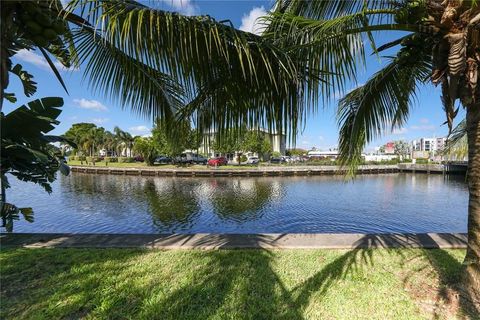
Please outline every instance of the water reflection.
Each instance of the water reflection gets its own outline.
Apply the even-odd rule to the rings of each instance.
[[[233,180],[214,180],[210,181],[211,191],[210,199],[215,213],[223,219],[230,219],[236,221],[245,221],[259,218],[263,213],[263,209],[269,202],[273,200],[274,190],[275,185],[278,189],[278,184],[273,184],[269,181],[248,179],[247,180],[239,179]]]
[[[79,174],[75,173],[68,177],[60,177],[53,185],[53,192],[50,196],[34,185],[13,180],[8,199],[21,207],[32,206],[35,212],[35,223],[17,221],[14,227],[15,232],[76,232],[109,233],[183,233],[208,232],[219,233],[350,232],[372,233],[407,232],[465,232],[468,194],[464,177],[451,176],[444,179],[441,175],[407,174],[372,175],[358,176],[356,180],[347,182],[340,176],[290,177],[198,178],[170,178]]]
[[[136,196],[145,199],[148,204],[149,210],[151,214],[154,225],[167,229],[173,232],[178,229],[182,229],[193,222],[195,215],[198,214],[200,209],[197,197],[195,193],[196,184],[192,181],[181,181],[174,179],[157,180],[150,179],[145,181],[142,187],[136,191],[142,191],[136,192]]]

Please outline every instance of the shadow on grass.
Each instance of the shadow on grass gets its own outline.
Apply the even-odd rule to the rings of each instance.
[[[320,305],[330,290],[342,290],[342,280],[380,262],[376,249],[356,249],[339,254],[326,262],[313,273],[305,272],[301,281],[286,283],[285,276],[280,275],[277,257],[280,251],[256,250],[174,251],[115,249],[101,250],[75,249],[4,250],[1,264],[2,298],[3,303],[1,318],[80,318],[86,316],[96,318],[189,319],[229,318],[234,319],[300,319],[309,318],[305,313],[312,301]],[[445,288],[455,289],[463,268],[458,260],[443,250],[417,250],[414,258],[408,251],[391,249],[382,251],[401,263],[416,258],[425,259],[438,275],[440,286],[436,297],[448,302],[449,296]],[[474,310],[466,301],[460,301],[460,312],[471,315],[474,320],[478,316],[478,310]],[[383,240],[374,236],[367,236],[358,243],[358,248]],[[228,245],[229,238],[215,239],[214,247],[221,248]],[[297,273],[305,266],[304,262],[298,260]],[[400,249],[405,243],[395,243]],[[266,241],[263,239],[254,239],[251,241]]]
[[[406,237],[407,241],[402,237],[389,237],[386,244],[384,237],[373,235],[366,235],[362,240],[357,243],[357,247],[367,247],[370,245],[385,246],[396,248],[410,247],[411,244],[420,241],[427,246],[421,250],[421,254],[413,257],[406,257],[401,250],[395,251],[402,257],[402,263],[405,263],[416,258],[424,258],[428,261],[428,265],[434,270],[438,278],[438,287],[435,299],[434,317],[439,318],[439,303],[442,301],[449,305],[453,313],[461,317],[467,316],[473,319],[480,319],[480,306],[474,303],[474,297],[470,296],[468,292],[461,290],[461,276],[465,269],[460,261],[444,250],[433,250],[438,248],[436,241],[428,234],[422,234],[412,237]],[[453,246],[459,246],[466,240],[451,234],[445,234],[437,233],[435,236]],[[362,260],[373,262],[371,255],[367,257],[363,254]],[[404,284],[409,281],[405,279]],[[425,265],[422,269],[428,268]],[[365,250],[360,250],[359,253]]]

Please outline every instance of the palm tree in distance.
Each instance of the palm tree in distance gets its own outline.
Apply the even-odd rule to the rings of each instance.
[[[480,56],[480,8],[476,1],[462,0],[335,1],[327,0],[306,1],[300,0],[280,0],[272,14],[267,18],[269,25],[265,36],[287,51],[295,52],[294,56],[307,61],[310,68],[330,73],[326,80],[331,85],[323,87],[327,97],[339,89],[344,89],[348,78],[355,80],[360,65],[365,64],[365,43],[370,44],[376,54],[388,49],[398,48],[393,56],[386,57],[388,64],[376,73],[365,83],[347,94],[338,103],[338,120],[340,128],[339,149],[342,162],[354,168],[361,160],[361,152],[367,144],[384,133],[403,126],[407,121],[413,100],[420,85],[430,82],[441,87],[441,100],[450,132],[458,110],[455,104],[458,100],[466,111],[466,128],[468,139],[468,175],[469,197],[468,222],[468,246],[464,263],[466,267],[465,286],[471,298],[480,305],[480,96],[477,85]],[[393,36],[398,37],[398,31],[403,31],[403,35],[379,47],[374,43],[373,32],[397,31]]]
[[[125,151],[125,156],[127,156],[131,157],[132,155],[132,150],[134,141],[134,137],[128,132],[121,130],[118,126],[114,126],[114,133],[116,138],[119,143],[119,147],[120,146],[124,147],[120,149],[120,156],[122,153],[124,149]]]

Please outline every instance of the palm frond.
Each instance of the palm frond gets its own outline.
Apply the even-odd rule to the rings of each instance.
[[[466,148],[468,149],[467,142],[467,130],[466,119],[463,119],[451,132],[449,136],[447,137],[447,141],[445,147],[443,151],[446,154],[456,154],[458,149],[462,150]],[[465,151],[465,156],[467,153]]]
[[[264,23],[269,25],[263,35],[271,39],[277,45],[287,50],[291,56],[297,60],[308,61],[308,66],[313,70],[318,71],[329,85],[322,88],[321,94],[326,100],[340,92],[344,92],[346,83],[356,80],[359,65],[365,65],[365,42],[370,41],[373,51],[377,52],[376,46],[373,40],[372,31],[391,31],[400,30],[414,32],[418,30],[418,26],[403,24],[379,23],[371,23],[372,16],[391,17],[395,16],[396,10],[391,8],[384,9],[367,9],[345,15],[341,15],[331,19],[320,19],[302,16],[292,12],[275,12],[264,19]]]
[[[388,0],[358,1],[342,1],[320,0],[313,1],[297,0],[283,0],[276,7],[276,11],[281,12],[289,12],[296,15],[318,20],[323,20],[336,19],[336,18],[368,10],[375,10],[394,9],[397,5],[394,1]],[[384,19],[388,19],[383,21],[390,22],[392,17],[378,17]]]
[[[409,116],[410,104],[415,97],[415,93],[419,84],[423,83],[430,73],[431,67],[431,57],[427,50],[428,43],[422,48],[412,48],[400,51],[399,56],[391,59],[389,64],[370,78],[366,84],[352,91],[343,98],[339,103],[337,117],[340,127],[339,151],[342,164],[349,164],[353,170],[361,161],[361,154],[365,145],[386,132],[402,126]]]
[[[169,76],[176,83],[183,88],[186,100],[192,100],[206,87],[216,87],[220,79],[235,83],[224,83],[223,91],[228,90],[228,94],[216,95],[216,106],[220,109],[210,115],[219,115],[209,120],[209,124],[218,124],[224,121],[224,109],[233,117],[221,126],[228,126],[248,117],[258,124],[262,121],[274,120],[288,128],[292,128],[290,120],[297,115],[304,115],[305,94],[309,88],[309,102],[316,106],[321,73],[308,66],[306,61],[297,60],[282,49],[273,44],[271,40],[249,33],[236,30],[229,25],[222,24],[207,16],[189,17],[146,7],[133,1],[124,1],[78,0],[71,6],[80,12],[84,11],[89,24],[97,27],[95,38],[102,38],[94,43],[117,49],[119,60],[121,54],[151,69]],[[99,50],[89,53],[94,47],[84,40],[77,50],[91,59],[97,60],[88,71],[96,77],[104,71],[110,71],[101,76],[95,86],[105,90],[107,83],[114,72],[102,66],[107,54],[98,54]],[[164,116],[163,112],[156,112],[153,108],[161,108],[161,105],[144,103],[136,109],[145,115]],[[265,106],[274,105],[275,117],[271,116],[266,120]],[[250,106],[237,110],[227,110],[232,106],[231,99],[235,99],[235,105]],[[137,89],[135,98],[146,93]],[[261,98],[251,98],[256,92],[260,92]],[[293,129],[291,136],[296,135]]]
[[[91,29],[86,27],[72,31],[76,46],[76,50],[80,63],[85,63],[84,77],[88,77],[90,87],[95,91],[101,91],[114,101],[118,101],[123,108],[129,106],[140,115],[149,115],[155,118],[159,116],[170,117],[184,104],[184,92],[181,86],[168,75],[159,71],[125,54]]]

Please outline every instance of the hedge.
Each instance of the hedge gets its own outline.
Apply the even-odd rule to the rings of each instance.
[[[118,160],[119,163],[132,163],[134,162],[134,158],[130,157],[119,157]]]

